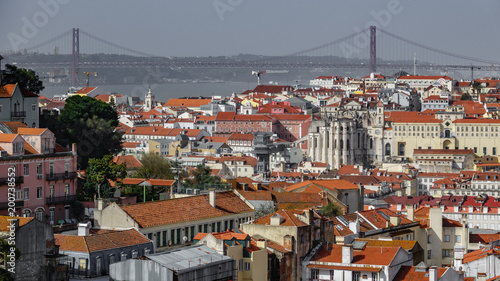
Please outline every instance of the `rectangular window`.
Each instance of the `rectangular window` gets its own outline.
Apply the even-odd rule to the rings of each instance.
[[[444,242],[450,242],[450,235],[444,235]]]
[[[444,249],[443,252],[443,257],[449,257],[450,255],[450,250],[446,249]]]
[[[430,250],[428,250],[427,257],[429,259],[433,258],[432,257],[432,251]]]
[[[245,271],[250,271],[250,263],[249,262],[245,262]]]
[[[50,163],[49,168],[49,177],[51,180],[54,176],[54,163]]]
[[[97,257],[96,260],[96,274],[100,275],[101,274],[102,266],[101,261],[101,257]]]
[[[427,240],[428,242],[426,243],[431,244],[432,242],[431,235],[430,234],[427,236]]]
[[[37,199],[43,198],[42,197],[42,188],[43,187],[39,186],[37,188]]]
[[[455,243],[461,243],[461,236],[459,235],[455,235]]]
[[[239,271],[243,271],[243,259],[240,259],[239,262]]]
[[[24,176],[29,176],[29,164],[24,164]]]
[[[86,259],[80,258],[79,261],[79,271],[85,271],[86,269]]]
[[[29,187],[25,187],[24,190],[24,200],[28,200],[29,198]]]

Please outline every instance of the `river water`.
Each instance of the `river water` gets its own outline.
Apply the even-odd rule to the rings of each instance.
[[[169,98],[191,97],[203,96],[208,97],[215,95],[216,96],[230,96],[233,92],[240,93],[246,90],[255,88],[256,83],[238,82],[221,82],[219,83],[173,83],[151,84],[152,91],[157,101],[166,102]],[[134,96],[138,96],[144,99],[145,94],[148,90],[149,85],[131,84],[123,84],[121,85],[95,85],[97,88],[96,93],[103,94],[113,93]],[[68,86],[52,85],[46,85],[44,90],[40,94],[51,99],[54,95],[63,95],[67,93],[69,88]]]

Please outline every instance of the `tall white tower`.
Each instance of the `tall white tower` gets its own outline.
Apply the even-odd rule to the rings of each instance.
[[[151,89],[149,86],[149,91],[147,92],[145,96],[144,111],[149,111],[155,107],[155,100],[154,96],[151,91]]]

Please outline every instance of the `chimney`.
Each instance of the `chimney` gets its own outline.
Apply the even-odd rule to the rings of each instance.
[[[431,266],[429,269],[429,281],[438,281],[438,271],[436,266]]]
[[[407,212],[407,219],[411,221],[414,221],[415,219],[414,207],[413,204],[411,204],[406,206]]]
[[[76,154],[77,150],[77,143],[72,143],[72,152],[75,152]]]
[[[342,263],[345,264],[349,264],[352,262],[353,258],[353,248],[352,244],[346,244],[342,246]]]
[[[211,188],[213,189],[209,189],[209,201],[210,205],[214,208],[216,207],[216,194],[215,189]]]
[[[89,234],[90,229],[91,225],[90,221],[86,223],[79,223],[78,226],[78,236],[88,236]]]
[[[394,226],[398,226],[400,223],[401,218],[398,216],[391,216],[390,219],[390,223]]]
[[[358,219],[355,220],[357,221],[352,222],[354,221],[349,221],[348,228],[349,226],[349,228],[353,233],[354,234],[358,234],[360,230],[360,225]]]
[[[97,201],[97,210],[102,211],[103,209],[103,205],[104,203],[102,198],[98,198]]]

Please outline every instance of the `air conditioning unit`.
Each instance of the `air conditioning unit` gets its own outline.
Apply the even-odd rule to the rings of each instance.
[[[186,190],[186,194],[190,194],[189,195],[193,194],[193,189],[191,188],[187,188]]]

